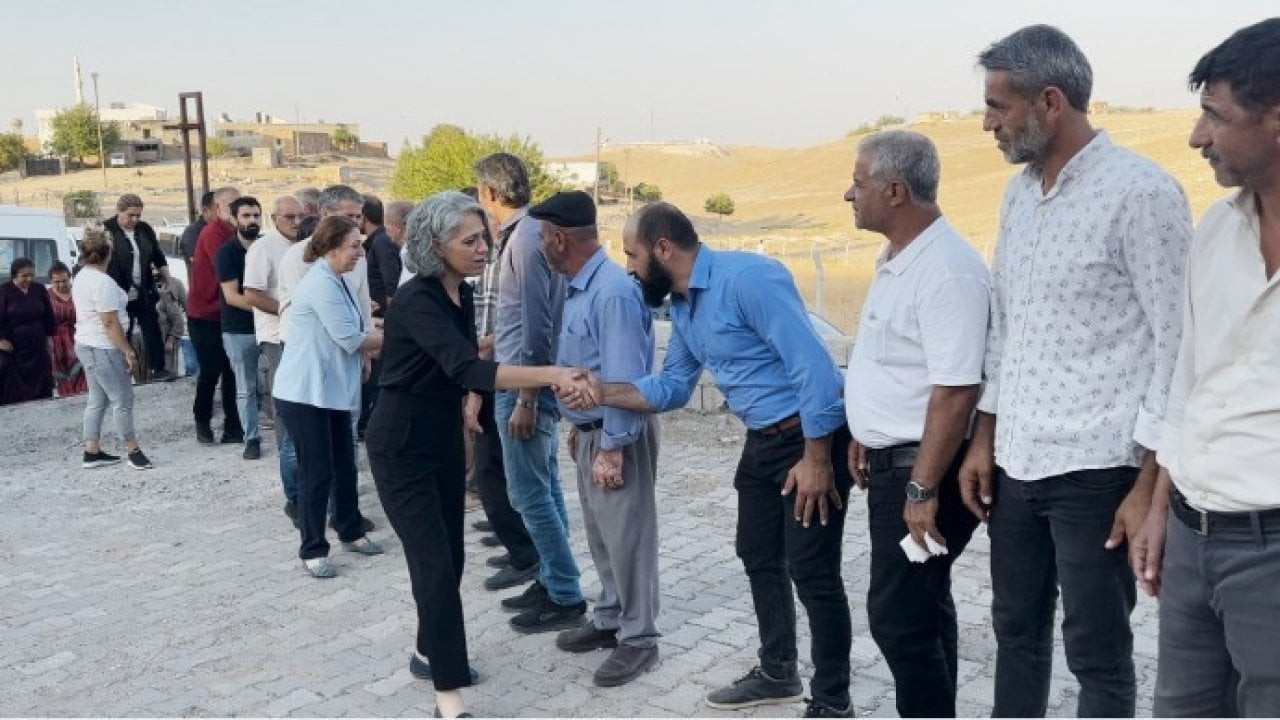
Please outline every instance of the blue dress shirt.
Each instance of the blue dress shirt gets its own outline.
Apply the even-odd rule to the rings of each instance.
[[[704,366],[710,371],[730,408],[749,429],[760,430],[799,413],[805,438],[814,439],[827,436],[845,423],[845,412],[841,394],[842,380],[834,360],[812,326],[792,278],[784,266],[774,260],[753,253],[717,252],[702,244],[695,259],[687,297],[672,297],[672,333],[662,371],[634,383],[651,406],[662,412],[686,405]]]
[[[638,286],[619,265],[609,259],[601,247],[571,281],[564,305],[556,365],[582,367],[592,370],[603,382],[621,383],[632,382],[654,372],[654,340],[651,314],[645,306]],[[633,443],[639,437],[643,424],[643,414],[614,408],[598,408],[585,412],[572,412],[562,404],[561,413],[572,424],[584,424],[603,420],[603,430],[600,445],[603,450],[614,450]]]
[[[323,408],[358,412],[361,394],[361,356],[359,349],[369,331],[358,307],[354,293],[343,278],[322,259],[313,264],[292,295],[289,320],[289,333],[273,389],[273,396],[282,400]]]

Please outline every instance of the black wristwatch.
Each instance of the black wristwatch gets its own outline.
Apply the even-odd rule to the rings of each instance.
[[[925,487],[913,480],[907,483],[905,487],[905,492],[907,500],[914,503],[923,503],[933,498],[936,493],[935,489]]]

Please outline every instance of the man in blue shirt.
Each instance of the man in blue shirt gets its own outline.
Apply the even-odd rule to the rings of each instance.
[[[662,371],[631,383],[605,382],[591,392],[604,406],[657,413],[685,406],[704,368],[710,371],[730,408],[748,428],[746,443],[733,483],[738,492],[737,552],[748,575],[761,638],[760,665],[731,685],[707,694],[708,706],[730,709],[798,700],[803,689],[798,673],[792,581],[809,617],[815,670],[806,717],[839,717],[851,714],[849,693],[851,618],[840,570],[844,509],[851,480],[844,460],[849,442],[839,370],[812,326],[790,274],[779,262],[756,254],[714,251],[701,244],[689,219],[671,204],[655,203],[642,208],[623,231],[629,270],[640,280],[646,302],[655,307],[672,295],[672,333]],[[590,406],[591,400],[571,392],[564,398],[570,407]]]
[[[658,663],[656,616],[659,606],[657,514],[655,492],[659,431],[656,416],[608,407],[580,412],[561,408],[570,425],[569,448],[578,470],[578,485],[588,543],[602,585],[592,620],[557,636],[556,646],[570,653],[612,648],[612,653],[594,674],[595,684],[608,687],[626,684]],[[595,205],[587,193],[576,191],[559,193],[529,210],[530,217],[540,220],[543,250],[550,265],[570,280],[563,313],[556,364],[585,368],[606,381],[631,382],[650,374],[654,368],[653,319],[635,282],[606,253],[599,242]]]

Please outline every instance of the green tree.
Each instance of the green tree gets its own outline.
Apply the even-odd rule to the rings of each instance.
[[[85,155],[97,155],[99,147],[99,127],[101,127],[103,152],[108,152],[119,142],[120,136],[118,124],[114,122],[100,123],[98,113],[86,104],[80,104],[56,113],[52,121],[53,137],[49,150],[57,155],[75,158],[82,166]],[[106,158],[99,158],[101,164]]]
[[[659,187],[653,184],[644,182],[640,182],[633,188],[632,195],[635,200],[642,203],[648,203],[661,201],[663,197],[662,193]]]
[[[704,204],[705,211],[721,216],[725,216],[732,215],[735,210],[734,202],[728,194],[723,192],[718,192],[708,197]]]
[[[334,132],[332,136],[332,141],[335,147],[341,151],[350,151],[356,147],[359,142],[359,138],[344,126],[340,125]]]
[[[208,138],[206,142],[206,147],[207,155],[211,158],[222,158],[229,157],[232,153],[230,146],[224,139],[215,137],[213,138]]]
[[[19,168],[20,164],[28,155],[25,143],[22,137],[16,134],[0,134],[0,172],[5,172]]]
[[[390,182],[390,191],[394,198],[416,202],[443,190],[454,190],[475,184],[474,164],[484,156],[501,151],[508,152],[522,159],[528,168],[535,202],[544,199],[560,189],[559,183],[547,173],[541,151],[531,139],[515,135],[504,137],[493,135],[472,135],[456,125],[442,124],[435,127],[424,137],[420,147],[405,147],[400,154]]]

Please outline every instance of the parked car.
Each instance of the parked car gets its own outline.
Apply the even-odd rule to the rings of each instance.
[[[77,252],[75,241],[69,233],[62,213],[54,210],[6,205],[0,205],[0,283],[8,282],[11,262],[20,257],[28,258],[34,262],[37,282],[45,283],[49,282],[49,270],[55,261],[61,261],[69,267],[74,265]]]

